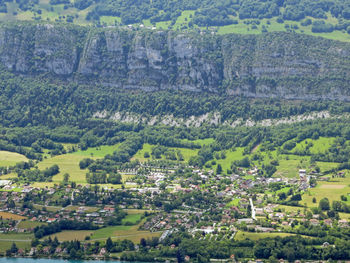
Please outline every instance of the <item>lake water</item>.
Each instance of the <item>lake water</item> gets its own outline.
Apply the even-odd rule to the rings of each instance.
[[[94,261],[74,260],[53,259],[42,259],[24,258],[0,258],[0,263],[95,263],[93,262],[100,263],[121,263],[121,261],[112,261],[114,260],[109,261],[105,261],[101,260],[101,261],[98,260]]]

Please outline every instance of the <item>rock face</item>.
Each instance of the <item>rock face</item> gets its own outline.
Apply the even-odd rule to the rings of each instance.
[[[303,35],[288,33],[270,33],[259,35],[227,35],[223,36],[178,33],[169,31],[134,31],[111,28],[105,29],[87,28],[50,24],[22,24],[10,25],[0,26],[0,64],[6,69],[26,75],[48,73],[61,79],[117,88],[153,91],[163,89],[178,89],[196,91],[225,92],[229,95],[241,95],[251,97],[274,97],[292,99],[329,99],[350,100],[350,44]]]

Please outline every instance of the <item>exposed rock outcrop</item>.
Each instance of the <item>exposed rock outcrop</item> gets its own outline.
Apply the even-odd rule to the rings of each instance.
[[[0,64],[9,70],[23,74],[50,73],[63,79],[127,89],[140,89],[148,91],[163,89],[178,89],[196,91],[225,92],[229,95],[239,95],[260,98],[277,98],[313,100],[318,99],[329,99],[350,100],[350,44],[303,35],[290,33],[270,33],[259,35],[232,35],[219,36],[207,34],[183,33],[167,31],[135,31],[112,28],[103,29],[89,28],[68,25],[22,23],[13,25],[5,24],[0,27]]]

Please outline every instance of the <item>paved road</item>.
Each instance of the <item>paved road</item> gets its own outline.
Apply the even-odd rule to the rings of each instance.
[[[255,209],[253,203],[252,198],[249,198],[250,203],[251,207],[251,211],[252,219],[255,220],[256,220]]]

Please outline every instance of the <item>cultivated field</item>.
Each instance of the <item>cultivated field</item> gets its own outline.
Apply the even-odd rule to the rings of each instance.
[[[45,225],[46,223],[39,222],[35,221],[22,220],[18,225],[18,228],[29,229],[30,229],[34,228],[38,226]]]
[[[84,230],[78,230],[74,231],[64,231],[50,235],[50,236],[53,240],[56,236],[60,242],[67,241],[76,240],[80,241],[84,241],[86,236],[90,236],[93,232],[94,231]],[[46,239],[47,237],[43,238]]]
[[[273,238],[278,236],[280,237],[293,236],[296,234],[288,233],[260,233],[248,232],[238,231],[236,234],[234,239],[237,240],[241,240],[250,239],[254,241],[254,240],[258,240],[264,238],[271,237]]]
[[[4,219],[8,219],[19,220],[26,219],[26,217],[10,213],[6,212],[0,212],[0,218]]]

